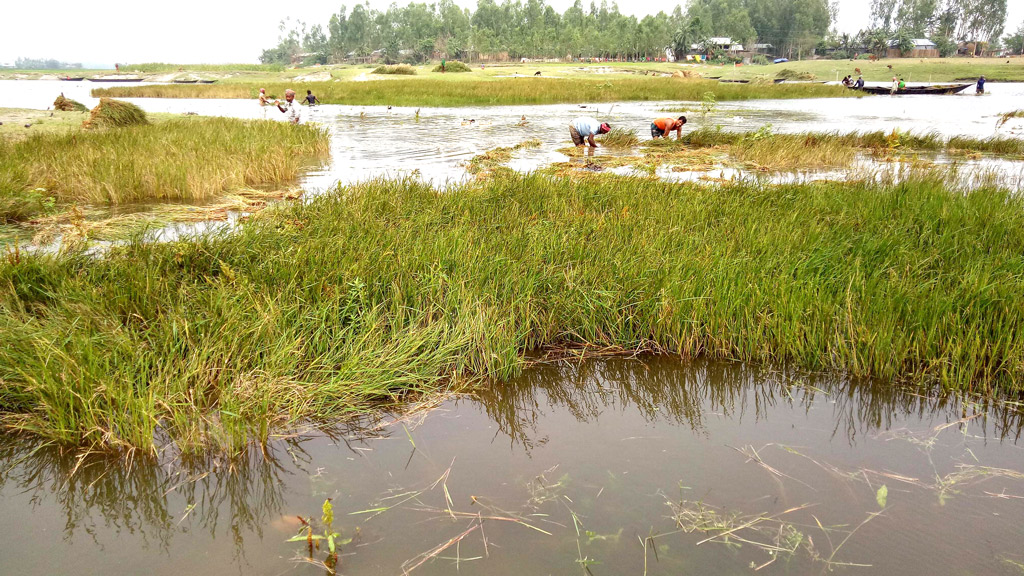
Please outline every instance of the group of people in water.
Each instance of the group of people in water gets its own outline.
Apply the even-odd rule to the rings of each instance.
[[[266,119],[268,108],[275,107],[282,113],[284,113],[287,121],[293,124],[299,124],[302,120],[300,104],[304,103],[311,107],[320,104],[319,99],[309,89],[305,98],[300,102],[295,101],[296,94],[294,90],[288,88],[285,92],[285,101],[275,100],[272,101],[267,95],[265,89],[261,88],[259,92],[259,103],[263,111],[264,120]]]
[[[569,134],[575,146],[580,147],[588,145],[592,148],[598,147],[594,136],[608,134],[611,130],[610,124],[601,122],[593,118],[587,117],[580,117],[572,121],[569,126]],[[677,118],[657,118],[650,124],[651,139],[668,138],[672,132],[676,133],[677,139],[681,139],[683,126],[687,123],[687,119],[684,115]]]

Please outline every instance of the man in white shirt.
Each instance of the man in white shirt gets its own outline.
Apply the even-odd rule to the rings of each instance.
[[[601,123],[592,118],[577,118],[570,123],[569,127],[570,135],[575,146],[580,147],[588,143],[591,147],[596,148],[595,135],[600,135],[608,133],[611,129],[610,125],[606,123]]]
[[[286,119],[289,123],[298,124],[301,122],[301,109],[299,103],[295,101],[295,91],[289,88],[285,93],[286,102],[277,101],[276,104],[279,110],[286,115]]]

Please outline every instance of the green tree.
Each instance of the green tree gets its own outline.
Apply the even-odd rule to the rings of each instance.
[[[1013,34],[1006,36],[1003,40],[1003,44],[1006,50],[1012,53],[1024,55],[1024,23],[1022,23]]]

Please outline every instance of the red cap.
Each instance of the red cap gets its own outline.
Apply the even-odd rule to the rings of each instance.
[[[607,123],[602,123],[601,128],[604,132],[609,132],[611,129],[610,125]]]

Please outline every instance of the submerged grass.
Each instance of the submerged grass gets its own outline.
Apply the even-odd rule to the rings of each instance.
[[[708,92],[714,93],[717,101],[822,97],[851,97],[850,91],[842,87],[813,84],[725,84],[709,80],[641,77],[606,80],[586,78],[563,79],[532,77],[487,79],[453,82],[435,78],[416,78],[359,82],[314,82],[301,84],[304,88],[312,89],[324,103],[358,105],[435,106],[439,107],[502,104],[515,105],[592,102],[679,100],[701,101]],[[246,84],[121,86],[93,90],[93,96],[175,98],[257,98],[259,88],[264,87],[272,94],[282,94],[291,84],[274,83],[266,85]]]
[[[605,147],[614,148],[632,148],[640,145],[640,139],[633,130],[621,128],[613,128],[611,131],[599,138],[600,144]]]
[[[153,200],[207,201],[229,190],[258,185],[285,183],[294,180],[313,158],[327,156],[329,143],[326,133],[316,128],[265,121],[257,122],[215,118],[184,118],[154,124],[112,129],[36,134],[19,141],[0,141],[0,222],[20,221],[39,215],[47,200],[55,205],[75,203],[114,205]]]
[[[501,174],[483,182],[442,191],[408,181],[379,181],[265,212],[234,231],[170,243],[129,242],[99,259],[81,252],[27,256],[12,252],[0,267],[0,402],[3,425],[66,444],[99,448],[132,447],[151,452],[166,438],[186,452],[212,448],[233,452],[289,423],[334,419],[445,387],[461,376],[511,377],[521,369],[530,350],[586,344],[746,361],[789,363],[801,367],[982,392],[1021,390],[1024,368],[1024,199],[1008,190],[982,189],[967,195],[928,179],[893,185],[841,183],[771,186],[747,183],[716,187],[623,178],[578,181]]]

